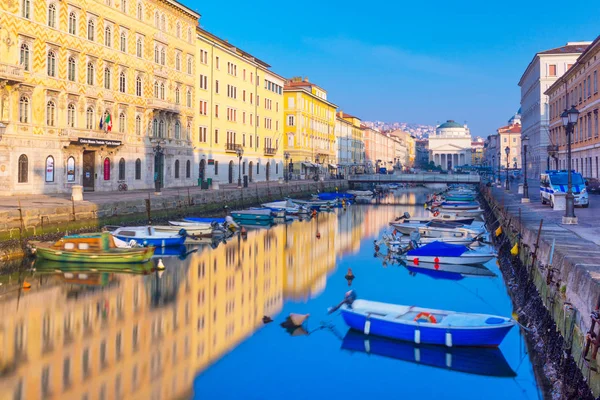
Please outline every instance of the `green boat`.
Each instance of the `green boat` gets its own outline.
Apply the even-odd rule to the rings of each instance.
[[[126,243],[115,238],[108,232],[96,233],[66,236],[55,243],[47,242],[32,242],[38,257],[47,260],[63,262],[107,264],[119,264],[144,263],[151,259],[155,249],[154,247],[138,248],[130,248]]]
[[[475,197],[472,195],[449,195],[444,197],[446,201],[459,201],[470,202],[475,200]]]

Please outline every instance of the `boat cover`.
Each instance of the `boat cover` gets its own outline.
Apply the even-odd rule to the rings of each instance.
[[[463,245],[452,244],[439,241],[436,241],[431,243],[424,245],[416,249],[411,250],[407,252],[407,255],[412,256],[438,256],[455,257],[459,257],[470,249]]]

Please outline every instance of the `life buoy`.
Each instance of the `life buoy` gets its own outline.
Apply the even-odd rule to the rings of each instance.
[[[437,321],[434,315],[430,313],[426,312],[420,312],[414,319],[415,322],[423,321],[424,319],[424,322],[435,323],[437,323]]]
[[[439,211],[435,211],[433,214],[434,218],[435,217],[439,216],[440,212]]]

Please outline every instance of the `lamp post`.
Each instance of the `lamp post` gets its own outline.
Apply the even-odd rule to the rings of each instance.
[[[241,146],[238,146],[236,149],[236,154],[238,158],[238,188],[242,188],[241,168],[241,161],[243,154],[243,150]]]
[[[509,165],[510,167],[509,160],[510,148],[508,145],[505,149],[505,151],[507,158],[506,171],[506,175],[505,190],[508,191],[510,190],[509,181]]]
[[[499,148],[498,163],[498,180],[497,187],[501,187],[501,155],[500,150]]]
[[[529,138],[526,134],[525,136],[522,137],[523,149],[523,166],[524,174],[523,193],[523,197],[521,201],[524,202],[529,202],[528,186],[527,163],[527,154]]]
[[[288,183],[289,181],[289,163],[290,153],[286,151],[287,152],[284,152],[285,165],[285,169],[284,174],[285,182]]]
[[[577,218],[574,213],[574,198],[572,190],[572,175],[571,152],[571,137],[578,120],[579,111],[572,105],[571,109],[567,110],[565,109],[561,116],[563,124],[566,130],[567,140],[567,158],[568,180],[568,187],[566,197],[566,210],[562,222],[564,224],[578,224]]]
[[[314,159],[316,164],[316,181],[320,180],[319,179],[320,166],[319,163],[319,155],[317,154]]]

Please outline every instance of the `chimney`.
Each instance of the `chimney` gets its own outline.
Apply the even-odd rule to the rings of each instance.
[[[304,77],[303,83],[304,82],[308,83],[309,82],[309,78],[308,77]]]

